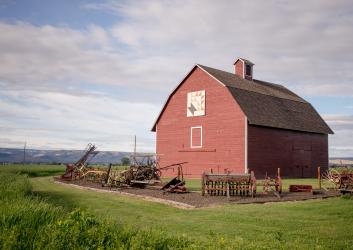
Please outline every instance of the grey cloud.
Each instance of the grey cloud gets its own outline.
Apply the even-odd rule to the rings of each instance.
[[[352,4],[348,1],[179,1],[107,1],[99,3],[88,3],[82,6],[83,11],[111,11],[119,15],[119,22],[107,29],[92,25],[83,30],[76,30],[68,27],[40,26],[20,22],[14,24],[0,23],[0,94],[5,95],[11,94],[13,98],[24,99],[27,108],[5,99],[7,106],[0,106],[0,112],[25,117],[30,113],[42,119],[37,123],[27,124],[28,128],[49,128],[41,134],[30,130],[13,132],[11,139],[20,141],[28,135],[37,136],[35,145],[53,147],[59,145],[81,148],[84,140],[92,139],[113,147],[116,142],[129,150],[131,146],[130,136],[137,132],[144,147],[153,148],[148,131],[170,90],[174,88],[196,62],[230,71],[235,58],[242,56],[255,62],[255,78],[281,83],[304,95],[340,95],[353,96],[353,25]],[[349,118],[325,117],[337,134],[329,138],[331,150],[335,155],[342,147],[350,148],[353,129]],[[98,89],[105,86],[117,86],[117,96],[112,96],[107,89],[100,93],[88,89]],[[0,125],[5,126],[15,125],[9,116]],[[53,131],[61,127],[68,131],[66,137]]]
[[[335,134],[329,136],[330,156],[333,157],[342,157],[353,156],[353,116],[351,115],[326,115],[323,117],[325,120],[333,130]]]
[[[346,1],[308,1],[304,2],[284,1],[218,1],[132,1],[108,1],[101,3],[88,3],[82,7],[86,10],[103,10],[114,11],[122,18],[114,27],[105,29],[97,26],[91,26],[82,31],[59,27],[47,26],[37,27],[29,24],[19,23],[15,25],[1,24],[0,29],[5,36],[0,36],[0,63],[5,66],[0,69],[0,78],[11,87],[32,88],[39,87],[53,88],[66,83],[71,86],[78,82],[144,87],[151,89],[172,89],[193,64],[200,63],[232,71],[232,63],[236,57],[243,56],[255,62],[255,78],[282,83],[303,94],[318,95],[353,95],[351,84],[353,80],[353,27],[352,5]],[[60,91],[61,86],[54,91]]]
[[[323,83],[329,85],[334,83],[337,89],[333,94],[353,95],[353,90],[348,86],[353,80],[352,66],[353,62],[353,18],[351,14],[353,7],[348,1],[308,1],[304,2],[282,1],[221,1],[216,3],[212,1],[189,1],[185,2],[175,1],[162,2],[156,1],[143,1],[125,5],[117,10],[126,16],[127,21],[116,25],[113,31],[114,35],[134,48],[144,48],[152,53],[172,54],[170,59],[164,58],[170,62],[181,57],[190,58],[183,63],[197,61],[226,69],[232,70],[231,63],[238,56],[247,57],[255,62],[255,76],[261,79],[281,82],[299,90],[303,93],[307,91],[314,95],[317,89],[324,95],[332,95],[331,89],[322,88]],[[170,52],[176,50],[176,53]]]

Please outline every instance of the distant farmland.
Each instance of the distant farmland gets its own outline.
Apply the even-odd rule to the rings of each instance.
[[[25,163],[69,163],[76,162],[82,155],[84,151],[82,150],[46,150],[26,149]],[[123,157],[129,156],[131,153],[127,152],[109,151],[100,151],[89,163],[98,163],[102,164],[115,163],[119,163]],[[22,163],[24,160],[24,149],[18,149],[0,148],[0,163]]]

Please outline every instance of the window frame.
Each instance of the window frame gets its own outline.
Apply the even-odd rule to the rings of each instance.
[[[190,148],[202,148],[203,146],[203,130],[202,126],[195,126],[190,128]],[[200,145],[194,145],[193,142],[193,129],[200,129]]]

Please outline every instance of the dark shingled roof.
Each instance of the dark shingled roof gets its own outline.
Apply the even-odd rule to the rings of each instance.
[[[313,107],[312,105],[300,97],[283,86],[254,79],[253,81],[244,79],[234,74],[205,66],[197,65],[226,86],[247,117],[249,124],[263,126],[300,131],[327,134],[333,134],[333,132]]]

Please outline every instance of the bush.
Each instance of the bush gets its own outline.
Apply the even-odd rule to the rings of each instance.
[[[93,216],[81,210],[75,210],[69,213],[61,208],[49,204],[42,200],[31,195],[31,187],[27,177],[8,173],[0,173],[0,180],[1,203],[0,208],[0,249],[96,249],[100,248],[105,249],[183,249],[190,245],[190,241],[184,237],[167,237],[164,232],[152,231],[143,231],[126,227],[112,222],[99,220]]]

